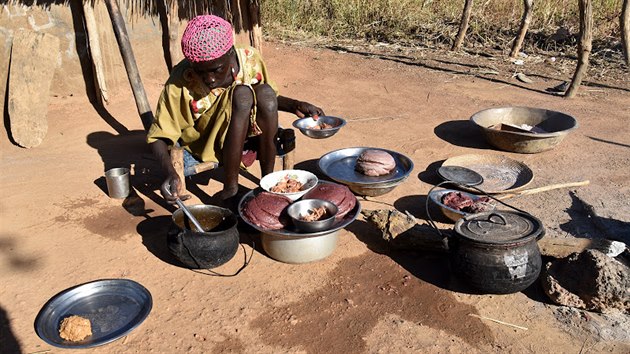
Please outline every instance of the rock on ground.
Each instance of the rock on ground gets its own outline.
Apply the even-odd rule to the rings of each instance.
[[[575,253],[565,258],[547,263],[541,279],[544,291],[553,301],[561,305],[605,313],[621,310],[626,312],[630,312],[630,273],[627,266],[597,250],[587,250],[579,254]]]

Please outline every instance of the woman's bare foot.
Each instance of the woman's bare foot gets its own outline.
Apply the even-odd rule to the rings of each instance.
[[[214,195],[220,202],[220,206],[227,208],[233,212],[238,215],[238,205],[242,197],[249,191],[245,188],[239,188],[238,185],[235,187],[228,187],[230,188],[224,186],[223,190]]]
[[[221,192],[217,193],[216,197],[220,200],[225,201],[237,195],[239,190],[238,185],[236,186],[224,186],[223,190]]]

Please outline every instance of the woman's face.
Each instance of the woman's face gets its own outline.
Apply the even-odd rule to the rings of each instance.
[[[226,54],[216,59],[196,63],[192,63],[192,68],[195,72],[210,89],[230,86],[234,80],[232,72],[233,67],[234,71],[238,70],[233,59],[235,53],[232,47]]]

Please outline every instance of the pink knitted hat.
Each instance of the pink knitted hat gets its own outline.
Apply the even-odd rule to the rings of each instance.
[[[220,57],[226,53],[232,46],[234,42],[232,28],[229,22],[215,15],[202,15],[194,18],[189,22],[183,34],[181,44],[182,50],[184,55],[189,61],[194,62],[209,61]]]

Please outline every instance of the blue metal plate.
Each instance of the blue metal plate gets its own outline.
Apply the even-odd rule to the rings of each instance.
[[[151,311],[152,305],[152,297],[148,290],[138,283],[127,279],[106,279],[87,283],[65,290],[48,301],[40,311],[35,321],[35,328],[38,336],[51,345],[63,348],[89,348],[109,343],[124,336],[141,324]],[[62,320],[72,315],[76,315],[90,320],[92,331],[92,335],[81,341],[68,341],[60,337],[59,330]]]

